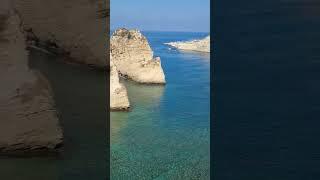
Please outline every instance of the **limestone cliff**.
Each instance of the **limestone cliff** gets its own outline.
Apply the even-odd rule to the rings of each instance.
[[[33,47],[37,46],[69,57],[66,60],[98,67],[107,67],[109,56],[105,53],[107,38],[106,30],[110,29],[106,20],[109,15],[109,10],[107,4],[102,0],[58,0],[54,1],[38,0],[2,0],[0,8],[0,77],[2,85],[0,87],[0,152],[50,150],[54,150],[61,145],[63,136],[58,120],[50,87],[46,79],[39,73],[33,71],[28,68],[28,54],[26,50],[26,46]]]
[[[137,30],[128,30],[123,28],[115,31],[112,35],[110,41],[110,54],[120,74],[121,75],[128,78],[140,83],[146,83],[165,84],[165,76],[161,64],[159,57],[154,58],[153,53],[149,44],[145,36],[144,36]]]
[[[111,110],[125,110],[129,109],[130,106],[128,98],[126,89],[124,85],[119,82],[119,78],[118,71],[116,67],[113,62],[112,58],[110,58],[110,106]]]
[[[198,40],[184,41],[175,42],[165,43],[166,44],[181,50],[191,51],[206,52],[210,53],[210,36],[207,36],[206,38]]]
[[[106,29],[108,29],[107,24],[106,17],[109,16],[109,10],[103,0],[57,0],[53,1],[41,0],[13,0],[14,7],[22,20],[22,25],[28,40],[33,41],[35,46],[36,45],[46,46],[47,48],[55,50],[69,56],[68,60],[72,60],[76,62],[90,65],[98,67],[107,67],[105,50],[107,39]]]
[[[0,153],[16,152],[43,151],[52,151],[59,147],[62,142],[63,135],[59,123],[49,85],[45,78],[39,73],[33,71],[28,68],[28,54],[26,50],[25,40],[20,28],[21,22],[18,15],[13,11],[9,0],[6,0],[0,9],[0,83],[1,81],[0,91]]]
[[[107,68],[109,60],[106,51],[108,39],[107,32],[109,25],[106,18],[109,17],[109,12],[108,1],[100,0],[58,0],[54,1],[38,0],[13,0],[13,4],[16,11],[22,19],[22,23],[21,24],[29,47],[40,47],[55,53],[61,54],[68,57],[66,60],[77,63],[84,64],[100,68]],[[107,71],[107,75],[111,72]]]

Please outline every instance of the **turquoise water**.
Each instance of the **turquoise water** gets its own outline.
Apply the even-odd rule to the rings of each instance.
[[[131,112],[111,112],[111,180],[122,179],[176,179],[209,179],[210,165],[210,94],[210,58],[208,53],[182,52],[170,48],[163,43],[167,42],[185,40],[206,37],[207,33],[151,32],[144,32],[150,43],[155,55],[161,57],[162,65],[166,75],[167,84],[163,86],[137,84],[130,81],[123,81],[127,88],[132,108]]]

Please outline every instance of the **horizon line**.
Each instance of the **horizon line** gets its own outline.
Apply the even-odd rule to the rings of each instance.
[[[123,27],[119,27],[117,28],[110,28],[110,32],[111,32],[117,29],[121,28],[132,29],[136,29],[143,32],[149,32],[147,31],[152,32],[182,32],[186,33],[184,32],[197,33],[209,33],[210,35],[210,31],[191,31],[175,30],[145,30],[144,28],[144,30],[137,28],[131,28]]]

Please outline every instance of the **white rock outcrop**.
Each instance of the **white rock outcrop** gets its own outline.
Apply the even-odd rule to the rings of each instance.
[[[119,76],[118,71],[114,63],[113,62],[112,58],[110,58],[110,106],[111,110],[127,110],[131,107],[130,106],[128,98],[127,91],[125,87],[122,83],[119,82]]]
[[[122,28],[115,31],[112,35],[110,41],[110,54],[121,76],[128,78],[140,83],[161,84],[165,84],[165,76],[161,64],[160,57],[153,57],[153,52],[145,36],[142,35],[140,31],[136,30],[129,30]]]
[[[173,42],[165,43],[166,44],[170,46],[174,47],[181,50],[190,51],[206,52],[209,53],[210,51],[210,36],[207,36],[206,38],[198,40],[184,41]]]
[[[63,140],[62,130],[60,126],[49,84],[45,78],[41,74],[31,70],[28,67],[28,53],[26,47],[24,36],[20,27],[21,21],[18,15],[13,11],[9,0],[5,1],[0,8],[0,83],[1,81],[0,91],[0,153],[11,153],[41,151],[49,151],[54,150],[60,146]]]

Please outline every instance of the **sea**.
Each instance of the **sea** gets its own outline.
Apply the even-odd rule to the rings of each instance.
[[[163,85],[147,85],[125,80],[121,80],[125,85],[127,89],[132,108],[129,112],[111,112],[110,116],[111,120],[110,137],[107,128],[106,98],[107,91],[105,72],[74,64],[66,64],[62,58],[36,50],[31,50],[29,56],[29,67],[35,71],[39,71],[47,78],[50,83],[55,102],[55,107],[59,113],[59,120],[64,132],[64,144],[63,151],[58,155],[6,157],[0,157],[0,179],[20,180],[24,179],[29,180],[85,180],[92,179],[97,180],[106,179],[107,168],[110,168],[111,180],[171,179],[209,179],[210,171],[210,58],[208,53],[188,52],[180,51],[163,44],[167,42],[196,39],[205,37],[209,33],[159,32],[142,32],[148,39],[155,55],[161,57],[162,66],[166,76],[167,83]],[[107,139],[110,138],[110,167],[107,161],[109,157]]]
[[[214,93],[213,102],[215,109],[212,124],[212,159],[211,163],[213,179],[218,180],[314,180],[320,179],[320,144],[318,139],[320,135],[320,114],[320,85],[319,81],[320,73],[320,1],[314,0],[273,0],[263,1],[247,0],[241,1],[231,0],[213,2],[211,11],[213,20],[212,28],[214,48],[214,74],[213,85]]]
[[[111,158],[110,165],[111,179],[116,180],[131,179],[129,180],[152,179],[171,179],[180,180],[193,179],[206,180],[210,178],[210,63],[212,63],[209,53],[191,52],[181,51],[164,44],[169,42],[184,41],[204,38],[210,33],[182,32],[141,32],[146,36],[155,55],[161,57],[161,62],[166,78],[166,85],[155,85],[139,84],[129,80],[122,80],[127,89],[130,102],[132,107],[129,112],[111,112],[110,117],[111,129]]]

